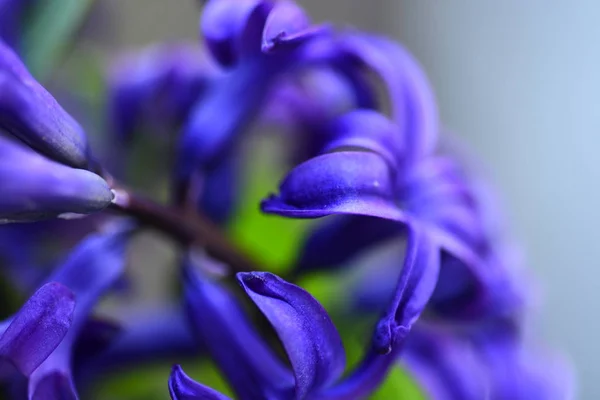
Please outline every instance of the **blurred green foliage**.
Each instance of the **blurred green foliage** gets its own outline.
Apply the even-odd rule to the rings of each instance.
[[[46,0],[32,2],[31,8],[27,13],[22,39],[23,51],[26,63],[34,76],[42,81],[46,80],[51,74],[70,45],[76,38],[75,33],[82,24],[94,1],[95,0]]]

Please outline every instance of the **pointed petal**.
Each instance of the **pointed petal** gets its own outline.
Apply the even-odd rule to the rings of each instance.
[[[287,176],[280,186],[280,195],[274,195],[263,201],[261,207],[264,212],[290,217],[305,218],[316,218],[334,214],[352,214],[372,216],[400,221],[406,220],[406,216],[394,203],[393,173],[385,159],[375,153],[360,151],[341,151],[318,156],[295,167]]]
[[[327,386],[336,380],[342,374],[345,364],[345,355],[340,336],[324,308],[307,292],[298,286],[291,284],[272,274],[264,272],[254,272],[250,273],[239,273],[237,277],[245,291],[274,327],[288,355],[296,378],[296,397],[302,399],[313,391]]]
[[[440,250],[437,244],[423,227],[415,223],[407,225],[408,233],[407,247],[403,266],[393,299],[384,316],[379,322],[374,333],[373,343],[375,350],[384,353],[388,353],[392,350],[392,346],[401,346],[403,341],[427,304],[434,290],[437,283],[440,265]]]
[[[102,295],[116,282],[123,272],[125,265],[125,252],[128,239],[132,231],[132,225],[119,225],[107,233],[91,235],[78,246],[52,276],[51,280],[59,282],[73,291],[77,300],[77,306],[75,310],[71,327],[65,338],[52,354],[34,371],[29,380],[29,395],[42,399],[78,398],[75,390],[71,368],[71,362],[74,344],[77,338],[89,317],[90,313]]]
[[[377,244],[401,235],[403,231],[402,225],[396,222],[385,219],[355,215],[343,215],[330,217],[310,232],[302,247],[299,260],[296,266],[297,271],[306,271],[324,268],[334,268],[339,267],[362,252]]]
[[[169,380],[169,391],[172,400],[230,400],[228,397],[210,388],[196,382],[186,375],[181,366],[175,365],[172,370]]]
[[[11,140],[0,136],[0,191],[6,195],[0,197],[0,222],[29,221],[57,216],[66,213],[88,214],[99,211],[106,207],[112,202],[113,195],[107,183],[97,175],[85,170],[76,169],[54,162]]]
[[[88,163],[88,148],[87,139],[82,128],[30,74],[17,55],[0,40],[0,128],[19,138],[38,151],[57,161],[74,167],[85,168]]]
[[[9,361],[25,376],[29,376],[54,350],[62,341],[70,327],[75,306],[75,300],[72,292],[64,286],[53,281],[41,287],[23,306],[11,321],[0,339],[0,356]]]
[[[239,397],[246,399],[259,398],[268,398],[276,393],[287,393],[293,386],[293,377],[252,326],[234,297],[224,288],[219,285],[201,277],[190,265],[185,265],[184,270],[185,296],[188,315],[198,337],[224,374]]]

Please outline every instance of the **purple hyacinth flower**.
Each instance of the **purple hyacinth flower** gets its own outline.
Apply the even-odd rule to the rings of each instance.
[[[406,152],[410,152],[409,142],[405,141],[396,125],[374,111],[357,110],[332,123],[329,142],[321,154],[295,167],[280,185],[280,194],[266,199],[261,206],[264,212],[298,218],[316,218],[331,215],[344,215],[376,217],[382,220],[394,221],[401,226],[408,226],[410,231],[422,232],[432,242],[430,251],[441,253],[442,266],[439,275],[463,276],[468,283],[469,308],[454,310],[469,315],[484,312],[491,303],[490,294],[497,290],[496,269],[486,266],[478,250],[486,240],[474,202],[466,181],[455,163],[447,157],[429,157],[417,162],[407,162]],[[381,235],[382,230],[393,235],[401,232],[379,227],[363,230],[358,222],[354,234],[359,237],[365,232],[365,243],[373,243],[373,236]],[[328,233],[330,248],[343,246],[337,239],[347,237],[351,233],[339,234],[331,229]],[[351,256],[360,246],[347,250]],[[377,223],[377,219],[370,219],[370,223]],[[342,229],[348,225],[338,224]]]
[[[365,397],[380,384],[395,360],[399,346],[390,355],[379,355],[374,350],[369,351],[357,369],[340,381],[345,362],[344,350],[338,333],[323,307],[306,291],[272,274],[264,272],[238,273],[238,280],[249,297],[267,318],[280,339],[289,359],[291,370],[284,366],[275,354],[258,335],[245,316],[234,297],[221,286],[202,277],[188,265],[185,269],[186,299],[190,317],[197,333],[205,344],[207,349],[230,382],[240,399],[353,399]],[[169,383],[171,399],[222,399],[227,398],[213,390],[192,380],[180,367],[174,367]]]
[[[12,318],[0,324],[0,358],[4,361],[8,361],[25,376],[30,376],[59,345],[67,333],[72,322],[75,300],[72,292],[61,283],[51,282],[43,286],[37,291],[30,298]]]
[[[77,169],[52,161],[14,141],[0,135],[0,190],[4,195],[0,200],[0,222],[29,221],[54,217],[67,213],[88,214],[102,210],[110,204],[113,198],[113,194],[105,181],[97,175],[85,170]]]
[[[238,1],[224,0],[211,0],[206,5],[201,27],[209,48],[215,57],[228,67],[223,77],[212,84],[202,100],[194,109],[184,128],[179,148],[179,162],[176,173],[180,190],[184,191],[195,171],[212,166],[228,152],[240,132],[259,112],[275,82],[292,67],[296,68],[302,65],[303,49],[312,39],[319,36],[325,30],[308,26],[308,19],[302,10],[291,1],[274,2],[263,0]],[[223,109],[229,110],[224,115]]]
[[[101,296],[114,285],[123,273],[125,265],[125,251],[128,238],[132,228],[128,226],[114,228],[107,233],[92,235],[84,240],[70,255],[67,259],[53,274],[50,279],[61,283],[73,291],[77,299],[77,304],[70,329],[62,342],[42,364],[34,371],[29,380],[29,399],[33,400],[50,399],[77,399],[77,393],[73,379],[73,372],[71,368],[74,346],[92,311]]]
[[[23,141],[36,150],[57,161],[73,167],[84,168],[88,166],[89,149],[85,133],[81,127],[33,77],[13,50],[0,39],[0,128]]]

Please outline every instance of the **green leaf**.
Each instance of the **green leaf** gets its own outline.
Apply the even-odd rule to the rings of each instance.
[[[95,0],[45,0],[35,2],[28,12],[23,34],[23,45],[25,60],[32,74],[42,81],[48,78],[71,43],[75,34],[84,21],[86,16]]]

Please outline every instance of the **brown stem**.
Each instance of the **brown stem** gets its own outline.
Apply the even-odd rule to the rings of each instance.
[[[225,264],[234,272],[253,271],[262,269],[238,249],[227,237],[221,229],[207,218],[195,212],[193,213],[182,211],[160,204],[136,194],[130,190],[113,182],[115,197],[111,208],[134,218],[139,222],[163,232],[185,247],[198,246],[204,249],[208,255]]]

